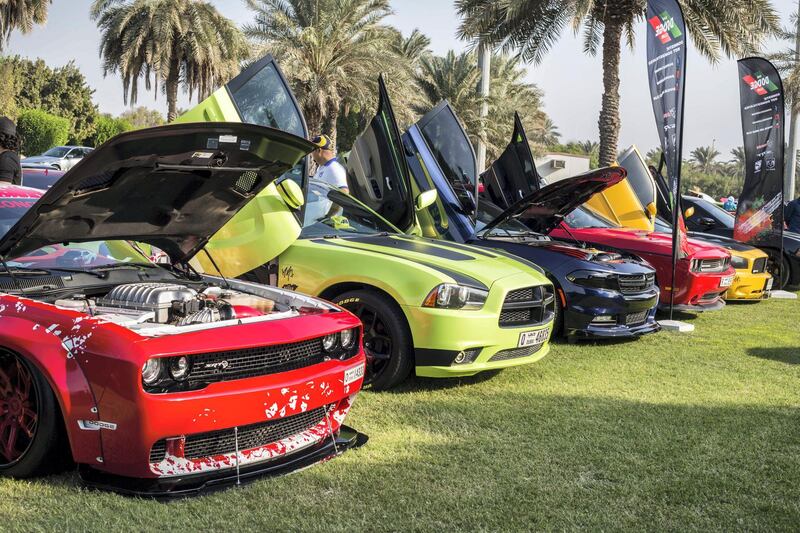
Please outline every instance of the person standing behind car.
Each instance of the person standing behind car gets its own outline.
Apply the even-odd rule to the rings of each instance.
[[[347,173],[344,167],[336,158],[333,143],[327,135],[320,135],[315,137],[310,141],[318,147],[312,153],[312,157],[318,167],[313,179],[324,182],[349,194],[347,179]]]
[[[800,196],[799,196],[788,203],[785,208],[784,212],[784,216],[788,231],[800,233]]]
[[[0,118],[0,182],[8,182],[15,185],[21,185],[22,181],[22,170],[19,157],[20,141],[16,131],[16,127],[13,121],[4,116]]]

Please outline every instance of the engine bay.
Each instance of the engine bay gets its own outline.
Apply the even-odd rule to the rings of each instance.
[[[334,309],[318,301],[278,289],[241,282],[225,282],[225,286],[209,283],[197,287],[176,282],[159,282],[126,283],[115,286],[110,290],[93,294],[79,293],[57,299],[53,302],[55,306],[80,312],[90,316],[120,325],[146,336],[156,336],[237,324],[294,317],[300,314]],[[243,286],[234,289],[235,284]]]

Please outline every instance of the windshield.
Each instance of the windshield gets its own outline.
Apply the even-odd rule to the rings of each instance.
[[[69,151],[71,149],[67,147],[55,147],[48,150],[41,155],[46,156],[60,158],[64,157]]]
[[[332,236],[371,235],[381,233],[399,233],[399,231],[382,219],[375,213],[345,193],[321,183],[311,180],[309,184],[305,207],[304,226],[301,233],[301,238],[310,238]]]
[[[494,204],[484,200],[480,205],[476,220],[476,232],[480,237],[501,236],[528,236],[534,233],[524,224],[513,218],[507,219],[491,228],[489,231],[484,231],[487,225],[491,223],[503,213],[503,210]]]
[[[36,198],[3,198],[0,202],[0,236],[5,235],[23,215],[37,200]]]
[[[60,244],[45,246],[21,256],[7,259],[8,267],[14,267],[52,269],[66,268],[71,269],[90,269],[126,264],[146,266],[152,266],[151,262],[126,241],[97,241],[84,243],[73,243],[65,245]]]
[[[590,211],[584,207],[578,207],[565,217],[565,221],[570,227],[587,229],[588,228],[611,228],[616,227],[613,223],[602,217]]]
[[[672,233],[672,225],[660,217],[656,217],[654,224],[654,228],[656,232],[661,233]]]

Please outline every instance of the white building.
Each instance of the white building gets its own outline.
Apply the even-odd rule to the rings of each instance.
[[[586,155],[551,152],[535,159],[538,173],[547,184],[551,184],[557,181],[584,173],[590,171],[590,157]]]

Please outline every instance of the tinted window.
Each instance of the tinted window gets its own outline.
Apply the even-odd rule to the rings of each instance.
[[[650,202],[654,202],[656,198],[655,188],[655,184],[648,168],[637,152],[630,148],[619,161],[620,165],[626,169],[628,173],[627,179],[643,207],[646,207]]]
[[[689,221],[697,225],[697,221],[701,218],[712,218],[725,228],[733,230],[735,217],[720,207],[702,199],[694,199],[695,212]]]
[[[564,220],[570,227],[577,228],[607,228],[616,227],[611,222],[590,211],[583,207],[579,207],[566,216]]]
[[[420,123],[420,130],[447,179],[459,197],[465,194],[473,195],[477,178],[477,173],[475,157],[470,143],[453,112],[446,106],[429,119]],[[471,206],[466,206],[471,210]]]
[[[233,99],[238,109],[243,122],[277,128],[305,138],[305,133],[301,117],[298,110],[293,101],[290,91],[277,71],[273,63],[269,62],[245,82],[230,88]]]
[[[364,206],[347,194],[323,184],[311,181],[308,188],[304,218],[304,225],[300,238],[310,238],[334,235],[346,236],[351,235],[368,235],[380,233],[398,233],[397,230],[383,220],[374,212]]]
[[[22,216],[37,200],[34,198],[4,198],[0,200],[0,236],[5,235]]]
[[[55,147],[46,151],[41,155],[52,157],[62,158],[68,153],[69,149],[65,147]]]

